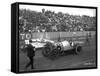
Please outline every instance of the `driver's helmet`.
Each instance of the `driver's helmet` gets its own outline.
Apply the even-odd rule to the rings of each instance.
[[[57,43],[57,46],[60,46],[60,43]]]
[[[32,43],[32,40],[30,38],[29,43]]]
[[[70,45],[73,46],[74,46],[74,42],[73,41],[69,41]]]

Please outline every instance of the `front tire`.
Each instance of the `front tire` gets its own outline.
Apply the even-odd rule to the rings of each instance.
[[[50,56],[51,51],[50,48],[46,48],[48,47],[44,48],[44,51],[43,49],[42,54],[46,57]]]

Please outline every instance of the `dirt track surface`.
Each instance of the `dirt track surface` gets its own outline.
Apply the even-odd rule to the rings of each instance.
[[[95,60],[96,62],[96,46],[95,39],[91,39],[90,42],[90,44],[88,45],[85,44],[82,48],[82,50],[79,55],[67,54],[63,56],[61,56],[57,58],[54,60],[49,59],[43,56],[41,51],[43,50],[40,50],[36,51],[36,54],[34,58],[34,65],[35,69],[31,70],[30,68],[31,67],[27,68],[27,71],[42,70],[58,69],[63,69],[76,68],[80,68],[91,67],[95,67],[96,65]],[[20,55],[19,59],[20,57],[19,61],[20,59],[19,63],[20,63],[19,65],[20,71],[26,71],[26,69],[24,69],[26,64],[30,61],[29,60],[26,55],[27,54],[25,54],[21,52],[20,51],[19,57]]]

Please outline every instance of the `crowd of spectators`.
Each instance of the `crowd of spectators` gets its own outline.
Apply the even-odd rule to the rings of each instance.
[[[41,12],[33,11],[24,9],[20,9],[19,12],[19,31],[22,32],[59,32],[57,31],[61,32],[65,32],[78,31],[95,31],[96,29],[96,17],[92,17],[84,15],[80,16],[78,15],[70,15],[70,13],[66,13],[60,12],[56,13],[53,11],[42,9]]]

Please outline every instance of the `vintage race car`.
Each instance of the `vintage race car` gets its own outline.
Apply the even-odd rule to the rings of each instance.
[[[62,55],[66,52],[71,51],[69,52],[73,52],[73,54],[77,54],[76,55],[80,53],[82,50],[82,46],[83,42],[81,42],[75,41],[77,42],[72,41],[68,41],[64,40],[66,41],[52,43],[48,42],[44,45],[44,51],[43,49],[42,54],[46,57],[56,57]]]
[[[25,44],[30,44],[36,48],[43,48],[45,44],[49,42],[50,43],[54,43],[54,41],[46,39],[31,39],[31,43],[29,40],[25,40]]]

